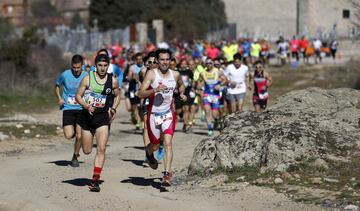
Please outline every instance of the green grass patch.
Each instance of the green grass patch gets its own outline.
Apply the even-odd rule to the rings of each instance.
[[[23,92],[19,92],[1,93],[0,96],[0,117],[4,117],[13,115],[15,113],[30,113],[28,112],[40,113],[52,109],[56,108],[56,100],[54,96],[54,92],[52,90],[31,92],[29,95]],[[31,87],[28,88],[31,89]]]

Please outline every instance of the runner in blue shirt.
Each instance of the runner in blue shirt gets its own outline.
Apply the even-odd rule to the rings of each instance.
[[[81,112],[82,108],[77,102],[75,98],[76,93],[82,79],[87,75],[86,71],[82,71],[83,59],[81,55],[73,55],[71,62],[71,69],[66,70],[62,72],[56,81],[55,88],[55,94],[58,100],[59,105],[61,110],[63,110],[63,129],[65,138],[70,139],[75,137],[74,149],[74,153],[71,162],[71,167],[78,167],[79,165],[78,159],[81,146],[81,127],[77,123],[79,116]],[[61,92],[61,86],[62,88],[62,95]]]

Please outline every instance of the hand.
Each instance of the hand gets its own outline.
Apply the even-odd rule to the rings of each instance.
[[[156,88],[156,92],[162,92],[168,87],[162,84],[158,84],[160,85]]]
[[[116,110],[112,108],[109,108],[108,112],[110,121],[111,124],[112,122],[115,118],[116,114]]]
[[[64,104],[65,103],[63,99],[60,99],[58,102],[59,107],[60,106],[63,106]]]
[[[235,88],[237,84],[235,81],[231,81],[230,83],[230,87],[233,88]]]
[[[187,100],[187,96],[182,93],[180,95],[181,100],[185,102]]]
[[[87,104],[85,107],[86,111],[87,109],[91,116],[92,115],[93,115],[94,110],[95,112],[95,106],[94,108],[91,104]]]
[[[221,86],[219,84],[215,86],[215,88],[218,92],[220,90]]]

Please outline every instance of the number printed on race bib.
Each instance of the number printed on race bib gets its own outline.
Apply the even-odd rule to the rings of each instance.
[[[239,83],[237,83],[236,88],[239,89],[243,88],[243,83],[241,82]]]
[[[260,93],[259,96],[260,99],[267,99],[268,97],[268,92],[264,92],[266,93]]]
[[[130,98],[134,98],[135,97],[135,93],[134,92],[130,92]]]
[[[207,100],[211,103],[217,103],[218,101],[218,97],[214,95],[209,95],[207,98]]]
[[[105,95],[100,95],[93,93],[91,93],[89,97],[89,104],[90,104],[97,108],[101,108],[105,107],[106,99],[107,96]]]
[[[75,95],[68,95],[67,100],[67,102],[66,103],[70,105],[78,105],[78,103],[75,98]]]
[[[155,124],[156,126],[160,125],[164,122],[168,120],[172,120],[172,116],[171,112],[170,112],[166,113],[167,114],[156,116],[155,114]]]

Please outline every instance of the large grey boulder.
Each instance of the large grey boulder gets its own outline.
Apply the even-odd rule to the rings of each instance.
[[[308,88],[308,89],[291,92],[279,98],[276,103],[264,113],[256,113],[248,111],[241,113],[230,115],[225,122],[226,127],[219,136],[201,141],[195,149],[188,173],[193,173],[215,169],[219,167],[240,167],[244,165],[262,167],[277,171],[286,171],[290,166],[294,166],[306,159],[315,160],[314,164],[326,169],[332,161],[349,162],[352,156],[360,152],[360,91],[352,89],[343,89],[325,90],[318,88]]]

